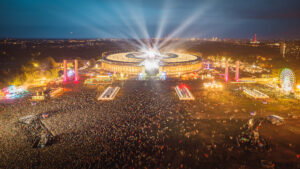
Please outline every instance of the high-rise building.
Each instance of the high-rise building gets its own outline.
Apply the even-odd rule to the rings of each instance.
[[[87,46],[94,46],[95,45],[95,41],[88,40],[87,43],[86,41]]]
[[[21,47],[22,49],[26,49],[27,47],[27,45],[25,41],[22,41],[21,43]]]
[[[282,42],[280,46],[280,53],[283,58],[285,58],[286,50],[286,43]]]
[[[253,44],[259,44],[261,42],[257,41],[257,37],[255,33],[254,40],[251,40],[250,43]]]

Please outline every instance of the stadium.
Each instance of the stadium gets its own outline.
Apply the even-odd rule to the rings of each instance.
[[[155,51],[151,51],[139,52],[133,52],[113,53],[107,54],[103,56],[101,60],[102,64],[102,69],[112,72],[117,73],[121,73],[131,75],[138,75],[141,73],[145,73],[152,76],[161,74],[163,72],[169,76],[174,76],[180,74],[195,72],[201,68],[201,57],[189,54],[176,52],[160,53]]]

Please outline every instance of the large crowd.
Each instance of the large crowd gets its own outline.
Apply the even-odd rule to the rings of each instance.
[[[243,132],[248,120],[234,119],[221,119],[211,118],[214,112],[204,112],[212,115],[199,119],[194,117],[193,109],[203,108],[208,104],[203,98],[195,101],[179,101],[173,89],[174,83],[170,81],[126,81],[128,82],[117,84],[122,88],[114,101],[96,101],[97,96],[105,89],[103,87],[98,90],[76,85],[71,87],[72,91],[65,94],[59,98],[47,100],[33,105],[28,100],[24,99],[18,103],[2,106],[3,117],[12,121],[11,126],[14,129],[2,128],[8,132],[18,132],[10,140],[1,139],[0,146],[4,147],[0,154],[0,168],[29,168],[119,168],[236,168],[248,166],[257,168],[258,162],[249,161],[248,157],[252,155],[263,158],[266,152],[271,151],[270,145],[260,147],[251,141],[246,149],[240,143],[241,138],[253,139],[252,131]],[[36,115],[52,137],[45,147],[33,147],[28,135],[23,134],[24,129],[15,123],[22,117],[27,115]]]

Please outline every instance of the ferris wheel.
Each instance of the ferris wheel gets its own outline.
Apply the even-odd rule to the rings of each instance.
[[[294,72],[290,69],[289,68],[285,68],[281,71],[280,76],[280,82],[281,88],[284,92],[288,93],[293,92],[295,84],[296,81]]]

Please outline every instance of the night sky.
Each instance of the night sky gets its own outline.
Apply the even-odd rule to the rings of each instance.
[[[0,38],[135,38],[164,37],[168,36],[175,37],[193,37],[208,38],[212,37],[227,38],[252,38],[255,32],[260,39],[300,39],[300,0],[0,0]]]

